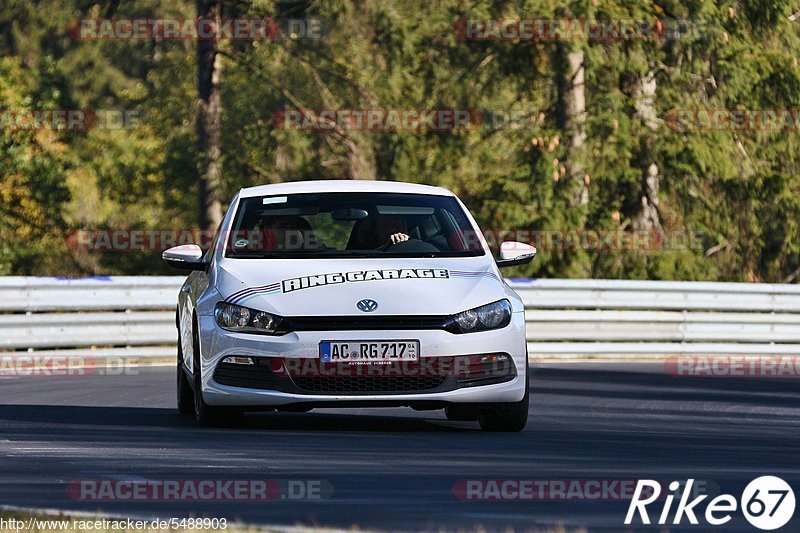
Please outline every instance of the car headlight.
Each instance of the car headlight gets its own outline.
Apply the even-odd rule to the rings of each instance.
[[[265,312],[251,309],[233,304],[223,302],[219,302],[215,308],[215,319],[218,325],[222,328],[229,331],[264,334],[274,334],[278,331],[281,321],[281,317]]]
[[[510,323],[512,312],[511,305],[508,300],[501,300],[496,302],[465,311],[451,317],[447,322],[445,329],[453,333],[468,333],[504,328]]]

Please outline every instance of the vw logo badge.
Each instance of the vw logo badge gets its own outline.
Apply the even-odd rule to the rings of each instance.
[[[374,311],[378,308],[378,304],[376,301],[369,299],[363,299],[356,303],[358,309],[363,312],[370,312]]]

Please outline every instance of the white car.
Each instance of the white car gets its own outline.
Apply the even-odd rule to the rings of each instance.
[[[443,188],[397,182],[359,181],[308,181],[243,188],[233,200],[213,244],[205,253],[194,244],[164,250],[163,257],[170,266],[192,271],[180,291],[176,320],[179,338],[177,380],[179,410],[203,424],[223,422],[249,410],[307,411],[315,407],[408,406],[417,410],[443,409],[450,420],[477,420],[483,430],[521,431],[528,418],[528,366],[523,301],[504,281],[497,267],[525,264],[533,259],[537,249],[524,243],[502,243],[500,260],[495,260],[472,216],[454,194]]]

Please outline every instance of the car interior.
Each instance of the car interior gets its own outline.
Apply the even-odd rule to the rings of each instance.
[[[306,251],[377,251],[422,253],[475,251],[475,245],[468,245],[468,241],[451,213],[443,208],[427,208],[413,209],[394,206],[372,206],[320,210],[313,213],[304,213],[303,208],[259,209],[245,213],[231,239],[232,249],[237,252]],[[408,234],[409,240],[395,244],[387,243],[388,235],[380,235],[379,220],[391,219],[398,232]]]

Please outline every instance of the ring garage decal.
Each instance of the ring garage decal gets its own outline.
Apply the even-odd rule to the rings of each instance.
[[[490,271],[452,271],[445,269],[388,269],[380,270],[353,271],[344,273],[332,273],[306,276],[288,279],[262,286],[243,289],[232,294],[225,300],[230,303],[240,304],[254,297],[284,293],[294,292],[305,289],[337,284],[376,281],[411,279],[477,279],[485,277],[499,279],[497,275]]]
[[[370,270],[307,276],[283,280],[282,285],[284,294],[299,290],[327,285],[354,282],[405,279],[429,279],[433,278],[446,279],[450,277],[449,271],[445,269],[393,269],[389,270]]]
[[[239,304],[256,296],[263,295],[275,294],[280,292],[280,282],[276,282],[268,285],[257,287],[253,287],[239,291],[229,296],[226,301],[230,303]]]
[[[492,272],[488,271],[450,271],[450,278],[475,278],[488,277],[499,281],[501,278]]]

